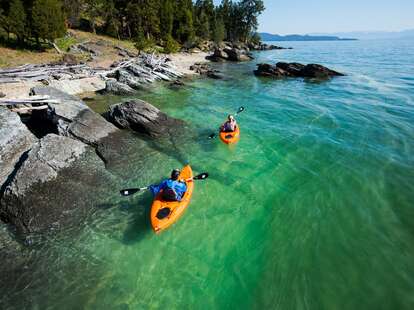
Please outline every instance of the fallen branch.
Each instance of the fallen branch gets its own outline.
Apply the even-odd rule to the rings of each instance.
[[[23,113],[29,112],[33,110],[45,110],[49,108],[49,106],[47,105],[42,105],[44,106],[33,107],[19,108],[15,108],[11,109],[12,112]]]

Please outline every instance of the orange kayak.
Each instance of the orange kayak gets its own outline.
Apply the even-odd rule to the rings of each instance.
[[[233,132],[220,132],[220,138],[224,143],[229,144],[233,144],[238,142],[240,138],[240,131],[239,126],[237,126],[235,131]]]
[[[160,233],[169,227],[177,221],[181,217],[188,206],[193,192],[194,186],[194,182],[195,181],[191,180],[186,182],[187,190],[183,197],[181,201],[176,201],[172,202],[168,201],[164,201],[162,198],[162,192],[159,193],[153,202],[151,210],[151,221],[152,227],[155,233]],[[187,180],[193,177],[193,173],[191,167],[187,164],[182,170],[179,177],[180,180]]]

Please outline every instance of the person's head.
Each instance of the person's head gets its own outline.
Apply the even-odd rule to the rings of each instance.
[[[234,120],[234,116],[232,115],[228,115],[228,121],[233,122]]]
[[[174,181],[178,180],[180,174],[180,170],[178,169],[174,169],[171,173],[171,179]]]

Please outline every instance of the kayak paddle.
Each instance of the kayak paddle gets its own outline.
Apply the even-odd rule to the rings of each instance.
[[[242,105],[238,110],[235,115],[237,115],[243,112],[244,110],[245,112],[245,109]],[[211,139],[215,138],[217,135],[216,133],[212,133],[208,138]]]
[[[128,197],[126,196],[131,196],[139,192],[144,191],[149,189],[149,185],[148,187],[126,189],[124,189],[120,191],[121,196]],[[206,172],[204,173],[202,173],[192,178],[186,180],[186,182],[193,180],[204,180],[208,178],[209,176],[210,175]]]

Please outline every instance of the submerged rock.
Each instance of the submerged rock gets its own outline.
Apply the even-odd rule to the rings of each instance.
[[[82,197],[86,187],[90,186],[87,181],[92,178],[99,180],[105,173],[105,166],[92,148],[79,141],[66,137],[51,134],[46,136],[36,143],[28,153],[20,168],[5,189],[0,205],[0,211],[3,219],[15,226],[20,233],[28,233],[44,231],[54,225],[58,225],[60,221],[68,216],[68,212],[81,206],[90,208],[92,205],[85,205]]]
[[[277,78],[292,77],[312,78],[325,79],[336,76],[344,76],[344,74],[330,69],[321,65],[315,64],[311,64],[305,65],[298,63],[291,63],[279,62],[274,66],[267,64],[257,64],[258,68],[253,72],[256,76]]]
[[[213,79],[223,79],[224,77],[221,73],[220,75],[220,71],[213,69],[210,65],[203,63],[197,63],[190,67],[190,70],[194,71],[199,74],[203,76],[206,76]]]
[[[178,128],[183,126],[185,122],[168,116],[152,105],[142,100],[133,100],[114,105],[111,106],[107,118],[117,126],[124,129],[131,129],[137,132],[148,135],[152,137],[160,137],[174,133]]]

